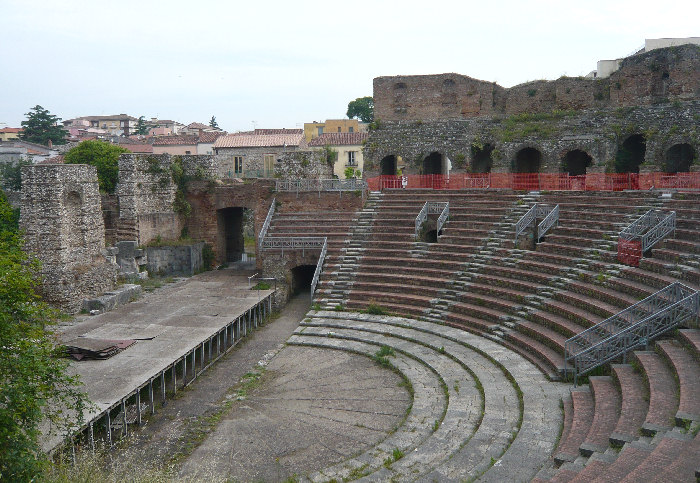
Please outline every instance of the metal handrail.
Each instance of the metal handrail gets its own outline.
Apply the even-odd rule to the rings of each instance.
[[[310,294],[312,302],[314,295],[318,283],[327,251],[327,238],[324,238],[324,241],[314,274],[311,285]]]
[[[648,250],[670,233],[675,231],[676,227],[676,212],[673,211],[641,237],[642,244],[642,252],[646,252]]]
[[[520,219],[515,225],[515,241],[518,237],[536,218],[537,214],[537,204],[534,204]]]
[[[700,293],[678,282],[674,282],[663,289],[594,326],[565,341],[565,363],[573,367],[574,381],[576,385],[578,376],[585,374],[593,369],[614,359],[641,345],[647,345],[651,339],[677,326],[690,318],[698,316],[700,311]]]
[[[557,204],[545,217],[537,226],[537,240],[540,240],[552,226],[558,226],[559,218],[559,205]]]
[[[323,247],[324,243],[326,243],[326,237],[266,237],[263,242],[262,247],[264,249],[319,249]]]
[[[627,240],[632,240],[638,238],[650,228],[663,220],[663,212],[656,210],[651,209],[645,213],[626,227],[620,232],[619,236]]]
[[[259,234],[258,240],[258,244],[260,249],[262,248],[263,242],[268,230],[271,223],[272,218],[274,214],[276,205],[276,198],[273,198],[272,202]]]
[[[439,234],[442,229],[442,228],[447,221],[449,216],[449,204],[450,203],[446,202],[444,207],[437,220],[436,229],[437,234]]]
[[[436,214],[440,215],[438,218],[438,226],[437,231],[439,232],[446,220],[449,214],[449,202],[426,201],[420,211],[415,220],[415,238],[418,239],[419,233],[422,225],[430,214]]]
[[[414,235],[416,239],[418,239],[420,228],[427,218],[428,212],[428,208],[429,202],[426,201],[420,211],[415,220],[415,230]]]
[[[279,179],[275,180],[275,191],[282,192],[329,191],[355,191],[367,189],[367,184],[364,180],[356,178],[348,178],[346,179]]]

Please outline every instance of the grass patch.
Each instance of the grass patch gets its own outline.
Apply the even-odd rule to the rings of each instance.
[[[269,290],[271,287],[272,286],[268,283],[264,281],[259,281],[256,285],[251,288],[251,290]]]
[[[371,302],[365,310],[365,313],[373,315],[387,315],[389,314],[384,308],[379,305],[372,303]]]
[[[150,277],[147,279],[138,279],[133,281],[133,283],[141,286],[143,290],[147,292],[151,292],[156,289],[160,288],[166,284],[172,283],[176,282],[174,277],[159,277]]]
[[[386,468],[388,468],[395,462],[401,459],[404,455],[403,451],[398,448],[394,448],[391,455],[385,459],[383,463]]]

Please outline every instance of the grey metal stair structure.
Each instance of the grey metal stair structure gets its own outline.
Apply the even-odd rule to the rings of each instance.
[[[572,368],[575,386],[579,377],[604,364],[624,355],[628,352],[643,345],[648,345],[651,340],[695,317],[700,316],[700,293],[678,282],[676,282],[596,325],[567,340],[565,348],[565,360]]]
[[[539,219],[541,220],[536,227],[536,241],[540,240],[552,226],[558,225],[559,215],[559,205],[552,207],[539,203],[535,203],[515,224],[515,239],[517,240],[519,235],[524,232],[527,228]]]

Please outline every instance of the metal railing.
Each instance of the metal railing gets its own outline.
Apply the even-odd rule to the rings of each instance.
[[[264,239],[266,235],[276,208],[276,198],[273,198],[271,205],[269,209],[265,220],[261,229],[259,233],[258,242],[259,248],[262,248]]]
[[[542,217],[542,221],[537,226],[537,241],[539,241],[550,228],[556,224],[558,227],[559,215],[559,205],[552,207],[544,204],[536,203],[515,223],[515,240],[517,241],[519,235],[523,232],[538,219]]]
[[[553,226],[558,226],[559,216],[559,205],[557,204],[545,217],[537,226],[537,241],[541,240],[548,230]]]
[[[322,267],[327,253],[327,238],[324,238],[324,242],[319,257],[312,281],[310,291],[311,301],[313,301],[314,296],[317,285],[322,271]]]
[[[262,249],[281,249],[283,253],[285,249],[299,249],[303,250],[310,249],[322,249],[326,241],[326,237],[266,237],[262,244]]]
[[[641,237],[642,245],[642,252],[645,252],[651,248],[670,233],[675,232],[676,226],[676,214],[674,210],[666,216],[655,226],[648,231]]]
[[[439,214],[437,231],[439,232],[449,216],[449,202],[426,201],[420,211],[415,220],[415,238],[418,239],[421,227],[429,215],[434,214]]]
[[[623,263],[634,266],[638,266],[645,253],[670,233],[675,231],[676,227],[676,213],[673,211],[666,213],[660,210],[649,210],[644,214],[620,232],[618,242],[618,260]]]
[[[350,178],[346,179],[277,179],[275,182],[275,189],[279,192],[294,192],[323,191],[354,191],[367,189],[367,184],[364,180],[356,178]]]
[[[694,317],[700,316],[700,293],[678,282],[674,282],[663,289],[607,319],[567,340],[565,344],[565,363],[572,368],[575,386],[579,376],[617,358],[642,345],[646,346],[652,339]]]

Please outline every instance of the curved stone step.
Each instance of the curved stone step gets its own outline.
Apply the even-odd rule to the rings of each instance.
[[[660,430],[670,429],[673,425],[673,419],[678,408],[677,384],[671,371],[658,354],[650,351],[635,351],[634,356],[642,367],[649,391],[649,406],[642,430],[648,434],[653,434]]]
[[[585,439],[589,429],[593,420],[593,399],[589,387],[585,386],[583,387],[575,388],[571,390],[571,395],[573,403],[573,416],[572,423],[567,438],[563,442],[558,451],[554,456],[555,462],[560,463],[575,461],[579,454],[579,448]]]
[[[589,456],[594,452],[603,452],[608,448],[610,435],[612,430],[616,425],[619,418],[621,403],[621,398],[611,376],[592,376],[589,378],[591,391],[594,401],[593,419],[585,439],[579,448],[580,453],[584,456]]]
[[[412,451],[405,452],[405,457],[384,467],[379,466],[378,471],[372,474],[372,478],[387,479],[398,477],[404,479],[409,477],[422,475],[457,451],[471,435],[479,429],[482,416],[482,396],[474,378],[463,366],[438,351],[411,341],[344,327],[315,325],[311,322],[299,327],[295,334],[309,338],[315,336],[323,339],[332,338],[344,338],[353,341],[375,344],[378,350],[382,345],[386,345],[397,351],[410,356],[429,366],[439,375],[446,385],[444,389],[449,394],[447,408],[441,421],[435,432],[426,440]],[[459,386],[459,392],[448,390],[453,385]],[[392,454],[388,453],[381,458],[382,462]]]
[[[351,459],[325,469],[309,476],[310,480],[320,482],[335,479],[341,481],[353,475],[360,475],[369,469],[381,466],[385,458],[392,453],[394,448],[407,452],[418,446],[432,434],[434,421],[440,421],[447,406],[447,400],[442,388],[444,384],[437,374],[424,364],[416,364],[415,358],[399,353],[391,358],[391,363],[409,382],[413,390],[413,400],[410,411],[401,426],[378,445]],[[354,352],[370,357],[374,356],[377,351],[377,346],[360,342],[341,339],[311,337],[294,334],[286,342],[291,345],[309,346]]]
[[[614,430],[609,437],[612,444],[620,445],[635,440],[639,435],[648,410],[648,403],[645,399],[644,388],[644,382],[642,377],[630,364],[613,364],[611,367],[615,378],[620,389],[622,399],[620,416]]]
[[[700,363],[694,358],[692,354],[676,341],[666,340],[658,341],[656,345],[670,362],[679,382],[680,394],[678,411],[675,415],[675,420],[677,425],[682,426],[686,420],[700,421]]]
[[[385,340],[385,335],[401,330],[409,330],[413,338],[435,347],[444,347],[446,354],[470,354],[464,348],[478,352],[490,360],[507,378],[515,381],[516,387],[522,390],[523,411],[520,431],[500,459],[495,456],[480,459],[482,469],[489,470],[480,477],[485,481],[502,481],[515,473],[522,475],[524,479],[530,480],[548,459],[554,447],[561,422],[560,397],[569,390],[567,385],[548,382],[537,368],[519,355],[492,341],[461,330],[427,322],[396,317],[375,316],[356,313],[314,312],[310,314],[338,320],[348,320],[353,323],[371,323],[364,328],[378,331]],[[450,474],[459,479],[458,473],[469,474],[462,465],[456,464],[442,469],[443,476]],[[495,395],[502,400],[503,396],[497,387]],[[460,453],[451,458],[459,462]],[[479,439],[474,439],[472,444],[479,444]],[[514,436],[506,433],[506,440]],[[492,468],[487,468],[492,462],[496,463]],[[487,393],[486,398],[494,397]]]

